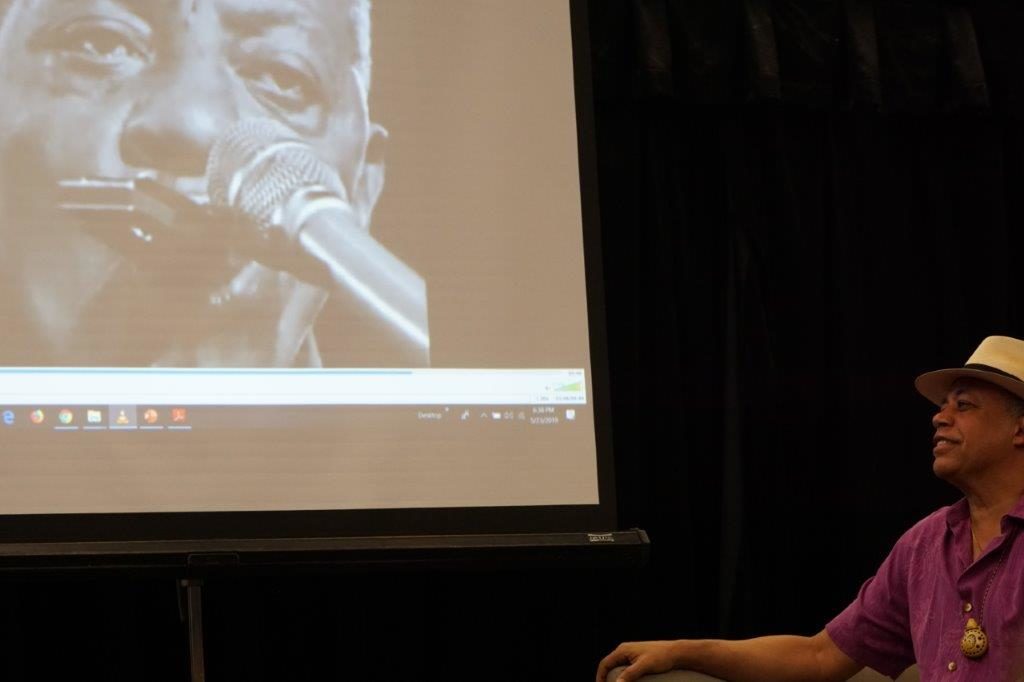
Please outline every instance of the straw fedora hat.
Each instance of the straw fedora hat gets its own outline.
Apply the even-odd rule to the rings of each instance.
[[[941,405],[953,383],[959,378],[972,378],[994,384],[1023,399],[1024,399],[1024,341],[1004,336],[991,336],[984,339],[967,361],[963,368],[954,368],[931,371],[918,376],[915,381],[915,386],[921,394],[936,405]]]

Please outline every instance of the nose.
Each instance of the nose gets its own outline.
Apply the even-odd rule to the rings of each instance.
[[[932,418],[932,424],[934,428],[938,429],[938,428],[951,425],[952,421],[948,411],[946,405],[942,405]]]
[[[151,91],[137,101],[125,123],[120,140],[120,151],[123,162],[139,169],[154,170],[180,177],[204,176],[209,152],[220,133],[238,117],[230,96],[231,84],[218,74],[218,65],[213,63],[203,66],[192,63],[182,65],[170,82],[154,83]]]

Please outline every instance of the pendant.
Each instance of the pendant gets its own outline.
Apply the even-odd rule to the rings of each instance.
[[[961,650],[964,655],[969,658],[979,658],[985,654],[988,648],[987,636],[980,626],[973,618],[969,618],[966,624],[964,634],[961,640]]]

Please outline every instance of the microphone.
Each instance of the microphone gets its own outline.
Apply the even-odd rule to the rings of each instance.
[[[360,319],[424,358],[429,352],[426,284],[420,276],[367,232],[350,204],[338,172],[318,158],[312,147],[284,125],[272,119],[244,119],[231,126],[212,148],[207,165],[208,189],[212,206],[230,209],[253,227],[262,244],[257,260],[328,290],[361,312]]]

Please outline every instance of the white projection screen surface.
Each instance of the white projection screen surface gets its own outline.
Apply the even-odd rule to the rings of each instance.
[[[595,378],[588,298],[572,22],[570,3],[541,0],[0,0],[0,299],[0,519],[16,538],[19,519],[100,515],[107,518],[297,512],[326,512],[307,533],[451,530],[473,511],[516,510],[538,527],[563,528],[557,510],[600,510],[609,487],[595,415]],[[436,527],[422,510],[450,511]]]

